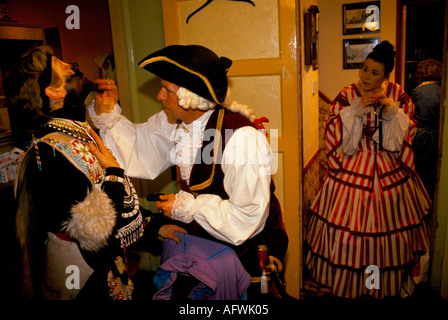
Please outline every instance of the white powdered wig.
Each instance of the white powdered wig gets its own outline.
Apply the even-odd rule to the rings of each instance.
[[[213,109],[216,105],[216,103],[200,96],[181,86],[176,93],[179,100],[179,104],[182,108],[187,109],[197,109],[205,111],[211,109]],[[239,113],[248,118],[252,123],[257,117],[254,110],[247,105],[239,103],[231,100],[231,91],[228,87],[227,95],[225,100],[222,105],[222,106],[228,109],[233,112]]]
[[[211,109],[213,109],[216,105],[216,103],[200,96],[183,87],[180,87],[177,92],[177,96],[179,99],[179,104],[182,108],[187,109],[197,109],[205,111]]]
[[[76,239],[82,249],[95,252],[106,246],[109,238],[113,231],[116,221],[116,212],[112,202],[105,192],[94,187],[87,195],[83,201],[78,203],[71,208],[71,218],[62,224],[71,238]]]

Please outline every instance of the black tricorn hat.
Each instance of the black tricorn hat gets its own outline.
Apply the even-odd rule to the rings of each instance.
[[[164,48],[149,55],[139,62],[139,66],[154,74],[164,80],[185,88],[197,94],[202,97],[220,104],[224,101],[226,96],[228,87],[227,73],[233,61],[225,57],[219,57],[212,51],[205,47],[197,45],[172,45]]]

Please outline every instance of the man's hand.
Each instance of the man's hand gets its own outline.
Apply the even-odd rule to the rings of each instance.
[[[89,143],[89,148],[91,153],[97,158],[100,163],[104,168],[113,167],[120,167],[120,166],[113,155],[112,154],[106,147],[101,139],[96,133],[93,129],[91,129],[90,134],[97,144],[98,148],[96,147],[94,143]]]
[[[119,98],[118,89],[114,81],[109,79],[99,79],[93,82],[98,85],[98,92],[95,98],[95,104],[94,108],[97,115],[101,115],[103,113],[108,113],[112,111]]]
[[[176,225],[163,225],[159,230],[158,234],[162,237],[165,238],[170,239],[176,242],[176,243],[180,241],[179,237],[178,237],[173,233],[177,232],[184,233],[188,233],[186,230]]]
[[[175,194],[169,194],[167,195],[160,195],[160,200],[162,201],[157,201],[156,203],[156,207],[159,211],[160,212],[164,213],[164,215],[170,218],[172,217],[171,214],[171,213],[175,199]]]

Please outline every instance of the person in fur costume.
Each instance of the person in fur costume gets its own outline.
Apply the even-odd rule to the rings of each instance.
[[[17,201],[16,226],[17,238],[21,249],[22,269],[22,291],[24,299],[114,299],[123,300],[132,298],[133,284],[127,272],[125,249],[144,237],[154,241],[158,235],[178,241],[174,231],[186,232],[182,228],[165,223],[169,220],[146,211],[140,206],[137,194],[130,180],[113,156],[86,121],[85,99],[94,87],[94,83],[85,78],[76,64],[68,64],[55,57],[49,47],[41,46],[32,49],[23,55],[7,75],[4,86],[11,123],[16,146],[29,149],[20,163],[15,184],[15,194]],[[97,93],[97,101],[107,104],[109,92]]]

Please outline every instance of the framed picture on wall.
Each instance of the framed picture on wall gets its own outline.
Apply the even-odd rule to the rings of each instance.
[[[369,1],[365,2],[346,4],[343,5],[343,35],[352,34],[375,33],[380,31],[380,1]]]
[[[343,69],[358,69],[362,66],[364,61],[367,56],[373,49],[376,45],[380,43],[380,37],[372,37],[374,38],[351,39],[343,39]]]
[[[5,21],[6,21],[10,20],[8,10],[8,0],[0,0],[0,20]]]

